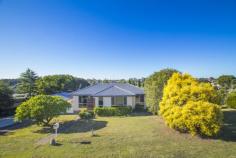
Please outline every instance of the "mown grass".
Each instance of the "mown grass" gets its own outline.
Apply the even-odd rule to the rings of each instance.
[[[236,111],[225,111],[225,125],[221,134],[218,138],[212,139],[200,138],[196,136],[194,137],[188,134],[181,134],[167,127],[159,116],[142,116],[120,117],[100,117],[92,121],[76,121],[76,115],[66,115],[60,117],[56,120],[62,122],[62,128],[57,139],[59,146],[50,146],[48,143],[43,145],[36,145],[39,140],[48,136],[48,133],[40,127],[33,125],[20,129],[16,129],[11,132],[0,135],[0,157],[15,157],[19,158],[32,157],[36,158],[45,157],[64,157],[68,158],[72,157],[81,158],[140,158],[193,158],[197,157],[208,158],[232,158],[236,157],[236,141],[235,137],[236,133]],[[95,136],[91,136],[91,128],[93,128],[95,132]],[[90,144],[81,144],[82,141],[90,142]]]

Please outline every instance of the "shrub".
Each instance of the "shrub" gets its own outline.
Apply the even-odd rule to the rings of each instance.
[[[236,92],[233,92],[229,93],[227,97],[226,102],[228,106],[228,107],[236,109]]]
[[[184,124],[191,134],[195,135],[196,134],[204,135],[208,136],[212,136],[217,134],[220,130],[221,125],[223,116],[221,110],[219,106],[215,104],[207,102],[197,101],[199,102],[189,102],[183,107],[182,112],[184,123]]]
[[[222,119],[222,113],[219,106],[212,103],[216,101],[217,95],[215,89],[208,83],[200,83],[194,78],[187,74],[183,74],[175,73],[170,79],[167,84],[164,90],[163,98],[160,104],[160,113],[168,126],[182,132],[189,132],[194,135],[197,134],[209,136],[215,135],[219,132]]]
[[[95,114],[99,116],[124,116],[130,114],[132,111],[132,107],[128,106],[115,106],[111,107],[96,107],[94,110]]]
[[[95,114],[99,116],[115,116],[115,108],[113,107],[96,107],[94,110]]]
[[[84,111],[80,111],[79,114],[80,118],[83,119],[91,119],[95,117],[95,115],[93,111],[83,110]]]
[[[147,111],[146,110],[144,106],[144,104],[136,104],[135,107],[136,108],[133,110],[137,111],[141,111],[139,112],[143,111]]]
[[[70,106],[70,104],[66,101],[64,101],[61,97],[45,95],[39,95],[34,97],[33,97],[19,105],[16,110],[15,120],[17,121],[21,121],[25,119],[29,119],[34,120],[37,124],[42,125],[49,125],[49,122],[55,117],[66,112],[66,111]]]

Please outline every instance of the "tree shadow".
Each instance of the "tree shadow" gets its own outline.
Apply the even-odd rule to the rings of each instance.
[[[64,145],[62,144],[57,142],[53,145],[50,146],[58,147]]]
[[[107,121],[88,120],[86,120],[80,119],[80,120],[67,121],[60,124],[60,126],[58,130],[59,133],[69,134],[72,133],[79,133],[88,132],[92,130],[93,129],[95,131],[103,128],[106,127],[107,123]],[[46,127],[41,129],[33,132],[37,133],[51,133],[55,131],[51,128]]]
[[[129,116],[133,117],[142,116],[149,116],[154,115],[150,112],[145,111],[139,112],[141,111],[134,111],[136,112],[132,112]]]
[[[86,145],[91,144],[91,141],[81,141],[80,144],[85,144]]]
[[[224,123],[221,131],[218,137],[215,138],[217,139],[221,139],[227,141],[231,141],[236,142],[236,110],[226,110],[228,111],[223,111],[224,115]]]
[[[14,133],[14,129],[15,130],[27,127],[32,125],[34,123],[30,120],[26,120],[20,123],[16,123],[12,125],[0,128],[0,135],[4,135],[2,136],[12,134]]]

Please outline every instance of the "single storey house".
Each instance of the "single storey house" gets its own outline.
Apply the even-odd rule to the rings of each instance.
[[[144,90],[138,87],[134,86],[130,84],[118,83],[99,83],[101,84],[97,84],[81,89],[80,89],[72,93],[73,98],[72,103],[72,108],[75,112],[79,110],[79,108],[86,107],[91,109],[98,106],[101,107],[122,106],[132,106],[130,107],[134,108],[137,106],[143,106],[143,108],[146,108],[145,103]]]

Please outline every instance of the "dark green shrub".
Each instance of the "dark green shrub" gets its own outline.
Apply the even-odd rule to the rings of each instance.
[[[94,110],[95,114],[99,116],[124,116],[130,114],[132,111],[132,107],[128,106],[115,106],[111,107],[96,107]]]
[[[95,117],[95,115],[93,111],[83,110],[84,111],[80,111],[79,114],[80,118],[83,119],[91,119]]]
[[[164,69],[154,73],[153,74],[145,79],[144,87],[145,93],[145,98],[147,106],[147,109],[154,114],[158,114],[159,108],[159,104],[162,99],[163,93],[163,89],[165,85],[166,85],[168,80],[173,74],[173,73],[178,72],[177,70],[173,69]]]
[[[143,104],[136,104],[135,107],[135,111],[141,111],[139,112],[146,111],[146,109],[145,109]]]
[[[95,114],[99,116],[115,116],[115,108],[113,107],[96,107],[94,110]]]
[[[229,93],[227,97],[226,102],[228,106],[229,107],[235,109],[236,109],[236,92],[232,92],[230,93]]]

